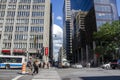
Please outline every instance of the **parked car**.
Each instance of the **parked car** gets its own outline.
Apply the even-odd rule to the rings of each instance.
[[[84,67],[80,64],[74,64],[70,66],[73,68],[82,68]]]
[[[110,62],[103,64],[101,67],[104,69],[110,69],[111,68],[110,63],[112,62]]]
[[[118,60],[112,60],[110,64],[111,68],[113,69],[120,68],[120,59]]]

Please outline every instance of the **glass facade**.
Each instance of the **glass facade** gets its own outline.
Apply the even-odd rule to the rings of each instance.
[[[99,27],[103,24],[107,22],[112,22],[114,20],[118,20],[119,19],[118,15],[116,0],[70,0],[71,4],[71,11],[72,9],[75,10],[88,11],[92,9],[94,6],[95,11],[96,21],[97,25],[95,26]]]
[[[93,5],[93,4],[92,0],[71,0],[71,9],[75,10],[79,10],[86,11],[90,10]]]
[[[115,20],[118,20],[118,15],[116,3],[116,0],[94,0],[95,16],[96,16],[96,25],[98,29],[101,25],[102,25],[107,22],[111,22],[110,23]]]

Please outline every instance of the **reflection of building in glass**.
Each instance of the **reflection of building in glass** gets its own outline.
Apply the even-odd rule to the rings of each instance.
[[[63,0],[65,1],[64,6],[65,8],[63,9],[64,17],[63,15],[64,21],[63,20],[64,26],[64,44],[65,42],[64,46],[63,46],[66,52],[67,56],[68,59],[73,61],[74,62],[79,62],[84,59],[81,59],[84,57],[85,57],[86,60],[84,61],[88,62],[89,59],[93,59],[93,55],[91,50],[93,49],[93,41],[92,37],[93,32],[98,30],[101,25],[107,22],[111,22],[110,23],[115,20],[119,20],[118,13],[116,5],[116,0]],[[71,16],[71,10],[80,10],[82,12],[87,12],[84,16],[83,23],[84,21],[84,28],[81,28],[80,31],[78,27],[75,26],[81,26],[82,23],[81,21],[80,24],[75,23],[77,19],[77,18],[73,20],[72,20],[72,24],[71,21],[71,19],[73,19]],[[74,36],[75,35],[78,34],[77,30],[79,30],[79,39],[75,39],[77,38],[75,37],[72,38],[72,31]],[[76,48],[75,46],[77,45],[80,44],[78,49],[74,49]],[[78,21],[80,21],[83,19],[81,18],[80,17]],[[75,61],[72,60],[76,58],[78,59]],[[76,42],[80,40],[82,41],[80,42]],[[85,40],[85,42],[81,43],[81,42]],[[73,17],[77,16],[75,12],[75,16]],[[81,57],[81,56],[84,56],[82,58]],[[68,15],[69,12],[69,17]],[[71,52],[72,50],[72,54]],[[82,53],[83,55],[81,55]],[[72,43],[74,44],[71,44]]]
[[[39,50],[44,47],[50,47],[50,12],[50,0],[0,0],[0,37],[1,35],[0,42],[1,46],[0,47],[0,51],[3,53],[1,54],[22,55],[27,52],[31,54],[29,55],[36,55],[36,47]],[[41,52],[40,50],[39,52]]]

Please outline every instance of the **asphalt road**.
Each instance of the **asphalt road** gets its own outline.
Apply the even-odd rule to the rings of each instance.
[[[59,69],[56,68],[55,70],[56,70],[61,78],[61,80],[120,80],[120,69],[118,70],[106,70],[99,68],[91,68],[75,69],[71,68]],[[0,80],[32,80],[32,79],[34,76],[26,74],[27,75],[25,75],[20,74],[18,73],[22,71],[18,69],[19,70],[13,69],[8,70],[2,69],[0,69]]]
[[[10,69],[8,70],[4,69],[0,69],[0,80],[32,80],[33,76],[32,75],[24,74],[26,75],[21,74],[21,70],[19,69]]]
[[[89,68],[77,69],[73,69],[70,68],[66,69],[56,69],[62,80],[120,80],[120,70],[106,70],[99,68]]]

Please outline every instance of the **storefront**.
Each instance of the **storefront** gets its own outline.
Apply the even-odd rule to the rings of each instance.
[[[3,50],[0,52],[4,55],[10,55],[11,53],[11,51],[7,49]]]

